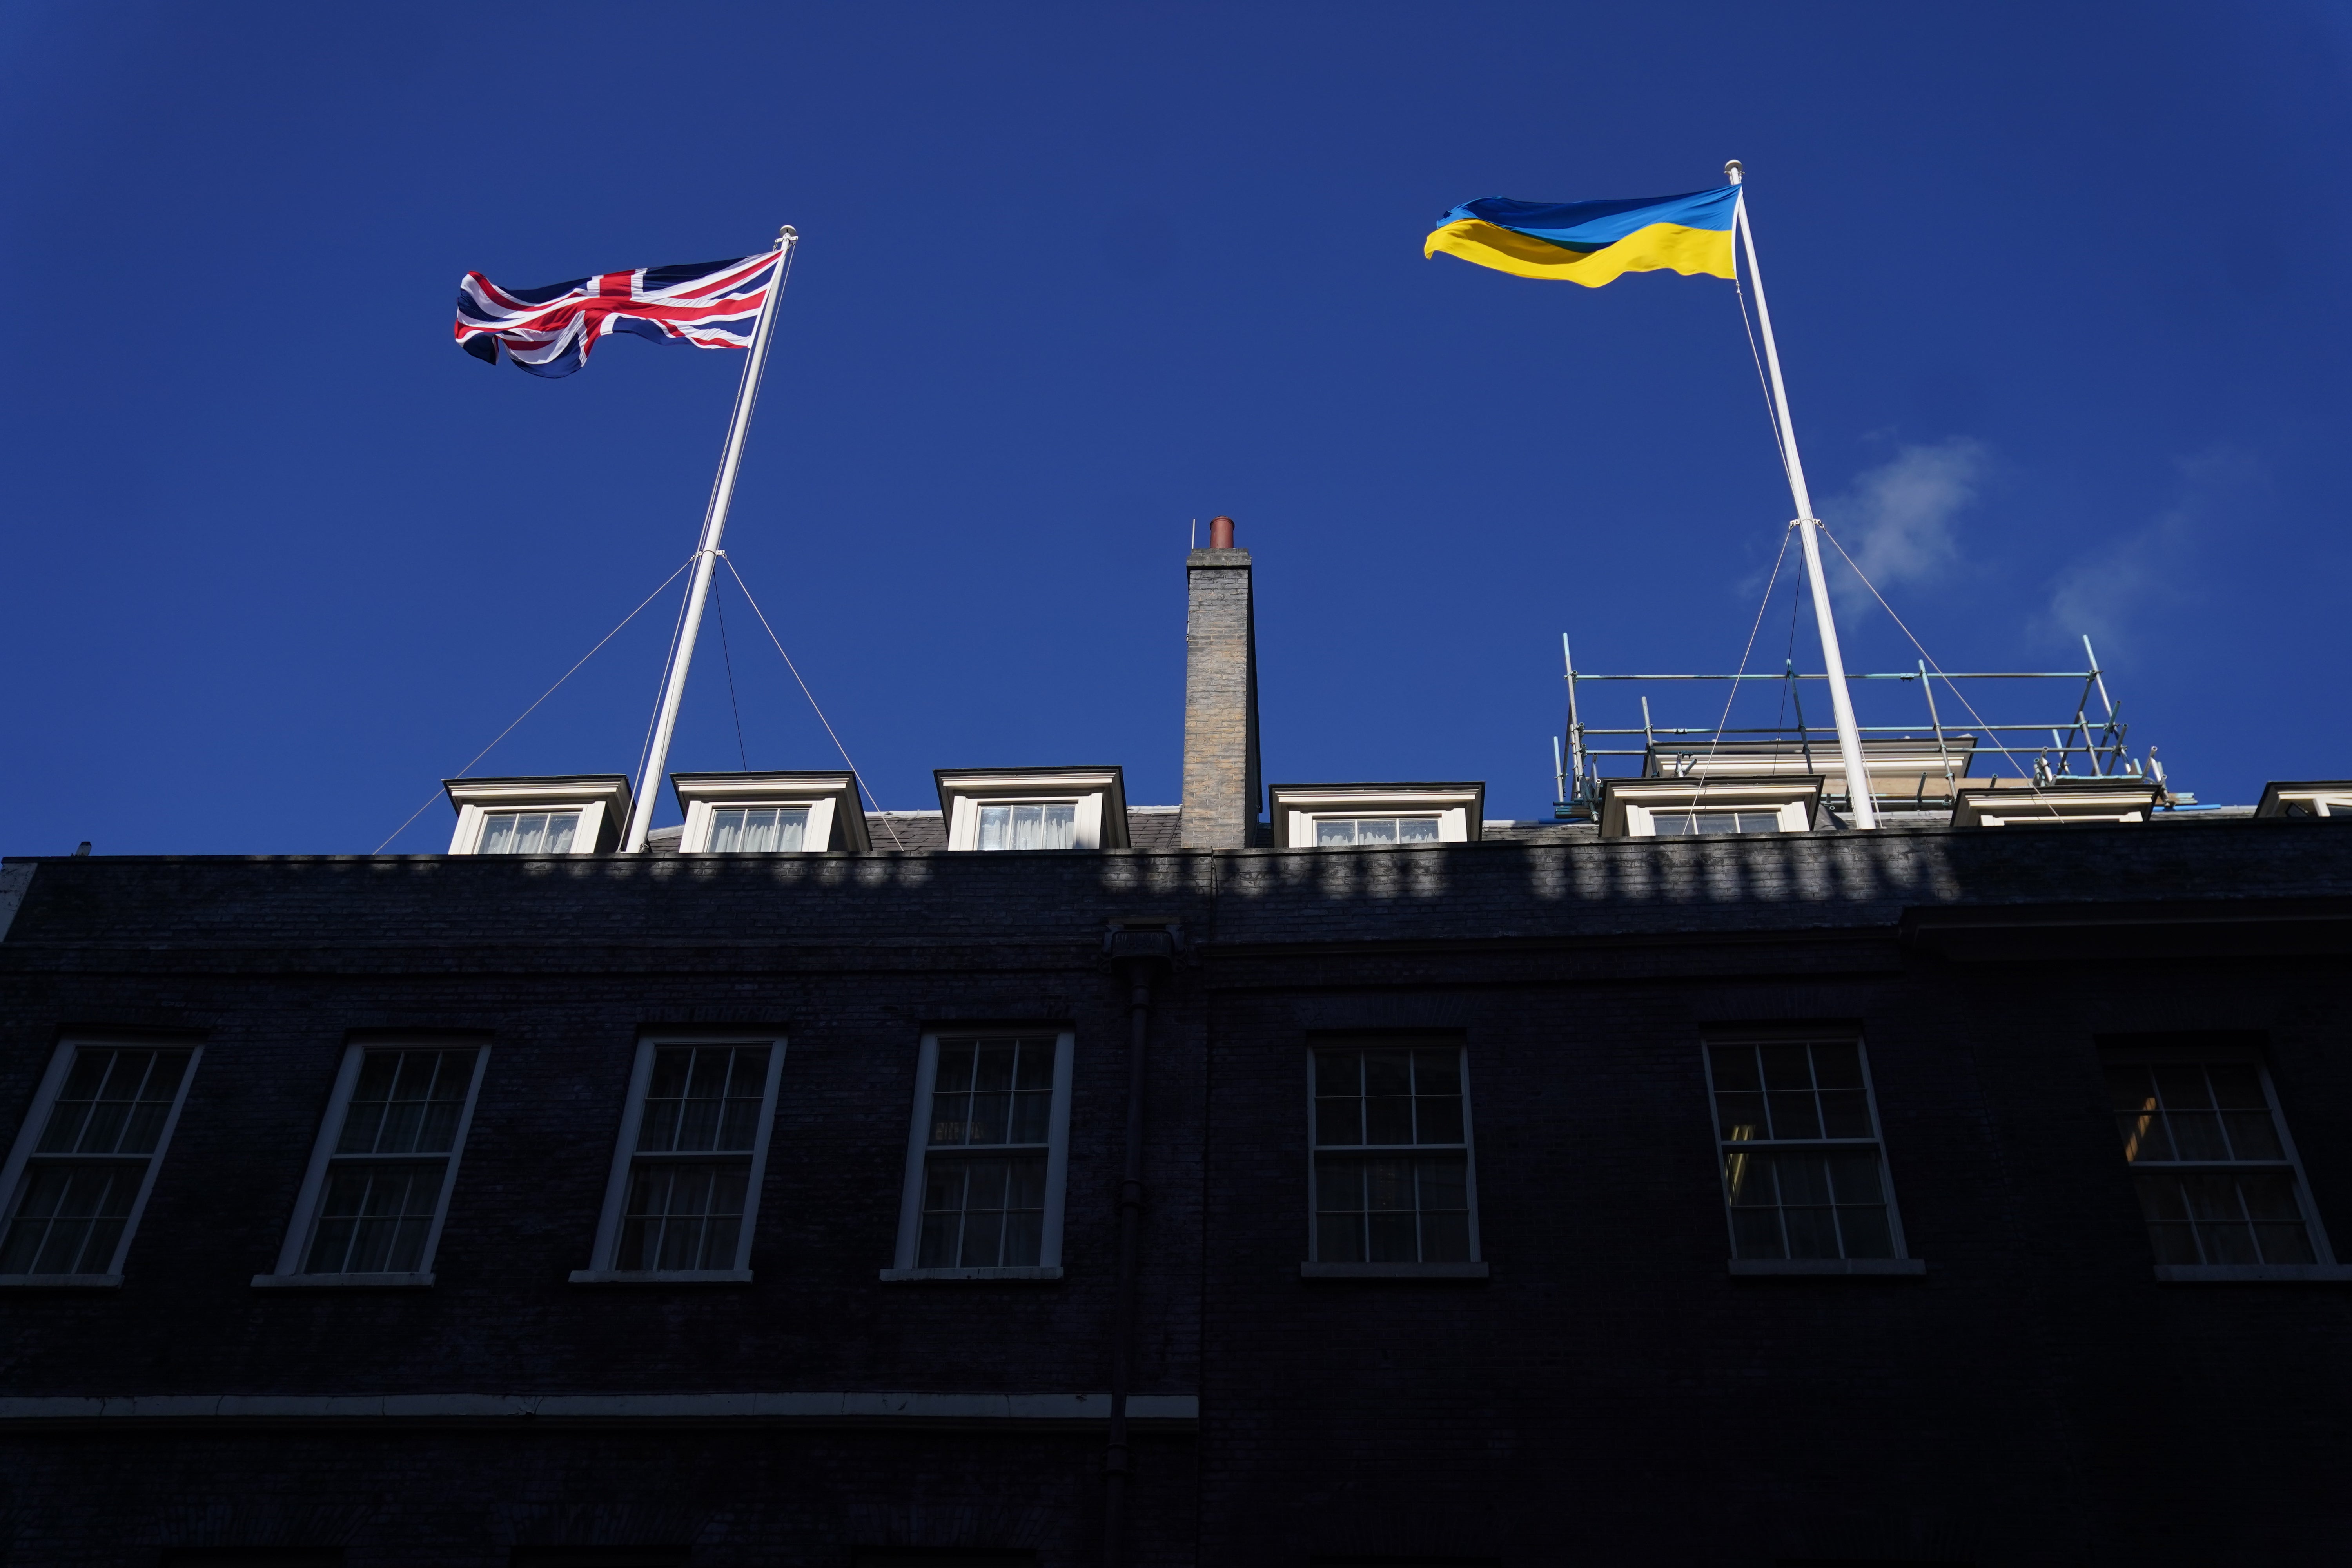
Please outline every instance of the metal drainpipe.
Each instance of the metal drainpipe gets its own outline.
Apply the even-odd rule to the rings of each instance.
[[[1176,936],[1167,929],[1128,930],[1115,923],[1107,934],[1106,946],[1129,989],[1130,1034],[1123,1176],[1118,1200],[1118,1242],[1105,1482],[1104,1568],[1118,1568],[1123,1562],[1129,1487],[1132,1468],[1127,1435],[1127,1407],[1132,1375],[1132,1349],[1136,1333],[1139,1226],[1143,1205],[1144,1095],[1153,978],[1173,957]]]

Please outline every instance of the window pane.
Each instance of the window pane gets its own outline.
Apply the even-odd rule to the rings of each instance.
[[[1316,842],[1318,847],[1352,845],[1356,840],[1356,824],[1350,819],[1320,819],[1316,822]]]
[[[1416,1099],[1416,1142],[1422,1143],[1457,1143],[1464,1141],[1465,1133],[1461,1097],[1457,1094],[1423,1094]]]
[[[191,1055],[191,1051],[79,1047],[37,1149],[40,1153],[143,1154],[155,1150]]]
[[[748,1187],[749,1165],[741,1163],[666,1163],[638,1164],[632,1172],[615,1266],[619,1269],[646,1271],[723,1270],[736,1268],[744,1198]]]
[[[1858,1045],[1849,1042],[1815,1042],[1809,1047],[1815,1083],[1822,1090],[1861,1090],[1864,1083]]]
[[[1777,811],[1686,810],[1653,813],[1654,833],[1660,837],[1672,837],[1778,831],[1780,818]]]
[[[1466,1163],[1461,1156],[1408,1159],[1320,1159],[1316,1167],[1316,1231],[1318,1260],[1336,1262],[1467,1261],[1469,1256]]]
[[[579,818],[578,812],[540,813],[498,813],[486,816],[478,853],[536,856],[570,854]]]
[[[759,1115],[764,1099],[770,1046],[713,1047],[663,1046],[656,1048],[635,1145],[640,1152],[709,1152],[751,1149],[756,1142]]]
[[[1043,1144],[1049,1139],[1055,1040],[1040,1039],[941,1040],[938,1049],[929,1142],[934,1146]]]
[[[1394,819],[1376,818],[1361,818],[1356,822],[1356,841],[1360,844],[1392,844],[1398,840],[1398,824]]]
[[[1882,1205],[1850,1207],[1841,1205],[1836,1211],[1844,1257],[1851,1258],[1888,1258],[1895,1256],[1885,1208]]]
[[[797,852],[803,849],[808,812],[806,807],[716,807],[711,814],[709,849],[719,852]]]
[[[331,1164],[304,1271],[321,1274],[411,1272],[419,1268],[447,1165],[442,1160],[381,1164],[338,1162]]]
[[[1823,1136],[1831,1138],[1869,1138],[1872,1134],[1867,1098],[1864,1089],[1823,1090],[1819,1096]]]
[[[0,1240],[0,1274],[102,1274],[108,1272],[144,1172],[144,1161],[28,1165],[21,1181],[20,1194],[4,1242]]]
[[[1076,802],[980,805],[977,846],[981,850],[1036,849],[1067,849],[1075,847]]]
[[[1439,840],[1439,824],[1435,818],[1402,818],[1399,823],[1399,841],[1406,843],[1433,843]]]
[[[2168,1105],[2165,1116],[2173,1140],[2173,1157],[2181,1160],[2227,1160],[2231,1156],[2222,1135],[2219,1112],[2173,1110]]]
[[[2116,1062],[2106,1067],[2107,1084],[2158,1262],[2206,1265],[2311,1262],[2316,1256],[2293,1170],[2284,1167],[2284,1144],[2256,1067],[2242,1062],[2156,1066]],[[2237,1169],[2163,1170],[2162,1162],[2281,1163],[2269,1169],[2249,1163]]]
[[[2271,1111],[2265,1107],[2259,1110],[2227,1110],[2221,1113],[2224,1135],[2232,1157],[2239,1160],[2284,1160],[2285,1152]]]
[[[1763,1086],[1755,1047],[1748,1045],[1715,1046],[1710,1048],[1710,1062],[1714,1085],[1717,1091],[1760,1090]]]
[[[1727,1147],[1724,1174],[1731,1208],[1734,1256],[1740,1258],[1888,1258],[1895,1257],[1892,1228],[1876,1152],[1823,1154]]]
[[[1326,1262],[1366,1262],[1362,1216],[1360,1211],[1347,1210],[1318,1214],[1316,1219],[1316,1259]]]
[[[931,1158],[926,1166],[922,1225],[916,1264],[922,1268],[1036,1267],[1041,1259],[1046,1162],[1040,1155],[1005,1159]]]
[[[365,1051],[335,1152],[386,1154],[447,1152],[453,1146],[478,1054],[472,1049],[449,1051],[385,1049]]]

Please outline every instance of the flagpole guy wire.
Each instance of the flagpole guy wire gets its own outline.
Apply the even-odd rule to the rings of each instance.
[[[709,499],[683,622],[669,658],[650,747],[646,753],[623,851],[635,854],[645,847],[682,698],[729,514],[748,428],[773,334],[773,325],[797,244],[797,230],[786,225],[779,232],[774,273],[761,310],[735,402],[719,471]]]
[[[862,776],[835,731],[745,583],[731,558],[721,552],[731,575],[774,646],[848,768],[855,786],[872,805],[898,848],[903,850],[905,847],[887,814],[883,811],[878,801],[864,784]]]
[[[691,557],[680,564],[634,609],[611,629],[453,776],[463,777],[615,636],[630,623],[694,563]],[[379,854],[416,819],[444,792],[436,790],[372,852]]]
[[[1813,512],[1791,419],[1751,227],[1745,210],[1744,187],[1734,206],[1735,226],[1745,251],[1769,372],[1783,460],[1797,516],[1789,525],[1799,531],[1809,578],[1844,772],[1849,809],[1854,827],[1873,830],[1878,824],[1823,571],[1819,534],[1822,525]],[[1726,164],[1726,174],[1732,185],[1742,186],[1744,171],[1737,160]]]

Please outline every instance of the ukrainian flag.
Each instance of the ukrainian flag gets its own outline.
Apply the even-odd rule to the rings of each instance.
[[[1425,258],[1444,251],[1485,267],[1528,278],[1565,279],[1597,288],[1629,271],[1671,269],[1685,274],[1735,278],[1732,231],[1740,187],[1729,186],[1662,198],[1539,204],[1496,197],[1477,199],[1450,210],[1424,243]]]

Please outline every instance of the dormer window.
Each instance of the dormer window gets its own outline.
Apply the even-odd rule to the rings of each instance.
[[[571,853],[578,834],[579,812],[486,812],[476,854],[561,855]]]
[[[792,854],[833,851],[862,852],[871,847],[855,776],[845,772],[802,773],[675,773],[671,783],[686,816],[678,848],[685,853]]]
[[[2352,820],[2352,781],[2268,783],[2253,814],[2258,817],[2321,818]]]
[[[982,804],[978,806],[978,831],[976,847],[982,850],[1029,849],[1069,849],[1076,847],[1076,801],[1059,802]]]
[[[1268,790],[1276,847],[1331,848],[1424,845],[1477,841],[1483,831],[1483,784],[1276,785]]]
[[[2118,825],[2147,822],[2163,796],[2162,787],[2147,779],[2127,777],[2061,778],[2038,785],[2027,780],[1998,781],[1990,788],[1959,790],[1951,818],[1954,826],[1990,827],[2040,826]]]
[[[1650,813],[1653,836],[1672,837],[1783,831],[1782,811],[1777,809],[1729,810],[1654,811]]]
[[[1318,816],[1313,818],[1315,845],[1320,847],[1408,843],[1440,843],[1442,816],[1433,814],[1425,816]]]
[[[583,855],[614,849],[628,819],[632,801],[627,780],[615,774],[530,778],[445,780],[445,787],[458,816],[448,851],[452,854],[531,858]]]
[[[715,852],[800,852],[803,847],[810,810],[808,806],[766,806],[762,807],[715,807],[711,813],[709,848]]]
[[[1810,830],[1824,782],[1819,775],[1769,775],[1612,778],[1604,780],[1598,821],[1603,837],[1682,837],[1757,833],[1801,833]]]
[[[935,773],[950,851],[1061,851],[1129,847],[1122,773],[1118,767],[939,771]]]

